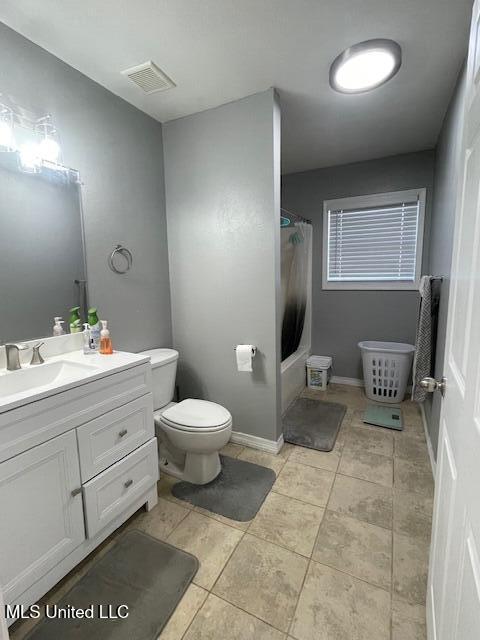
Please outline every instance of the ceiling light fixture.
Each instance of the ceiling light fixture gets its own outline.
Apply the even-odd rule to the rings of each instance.
[[[400,45],[393,40],[385,39],[373,39],[353,45],[341,53],[333,62],[330,69],[330,86],[338,92],[351,94],[366,92],[378,87],[390,80],[399,71],[402,60],[402,51]]]

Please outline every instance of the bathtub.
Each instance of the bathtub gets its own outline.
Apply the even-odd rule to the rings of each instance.
[[[281,363],[281,406],[283,414],[296,397],[302,392],[306,385],[306,361],[310,353],[310,345],[301,345],[297,350]]]

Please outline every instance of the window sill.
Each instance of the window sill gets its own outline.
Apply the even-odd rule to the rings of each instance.
[[[322,290],[361,290],[370,291],[374,290],[381,291],[419,291],[419,282],[341,282],[322,282]]]

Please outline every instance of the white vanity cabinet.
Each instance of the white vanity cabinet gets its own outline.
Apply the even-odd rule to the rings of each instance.
[[[98,362],[109,370],[56,393],[44,394],[33,402],[21,404],[0,414],[0,584],[5,604],[29,606],[39,599],[100,543],[143,505],[151,508],[157,503],[158,457],[154,428],[150,362],[143,356],[119,353]]]
[[[82,543],[85,538],[84,518],[81,493],[73,494],[80,486],[79,463],[75,431],[70,431],[0,464],[0,503],[1,507],[0,544],[1,555],[0,578],[4,598],[7,603],[12,602],[32,584],[39,579]]]

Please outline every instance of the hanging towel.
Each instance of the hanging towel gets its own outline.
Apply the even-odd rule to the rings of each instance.
[[[419,287],[420,301],[416,337],[415,352],[413,366],[413,376],[412,399],[417,402],[425,402],[428,392],[418,384],[425,377],[433,375],[432,368],[434,357],[434,349],[433,336],[436,335],[436,318],[438,314],[438,290],[434,297],[433,288],[433,282],[438,279],[428,276],[422,276]]]

